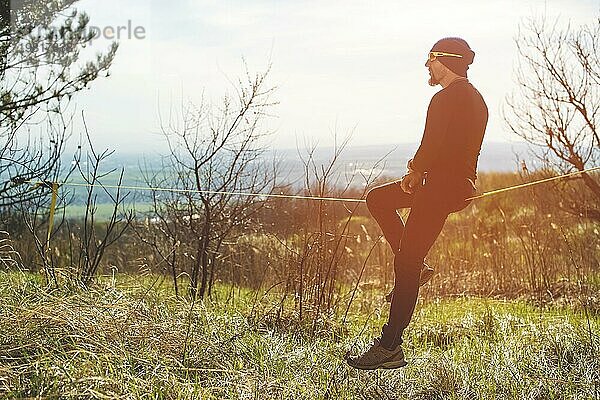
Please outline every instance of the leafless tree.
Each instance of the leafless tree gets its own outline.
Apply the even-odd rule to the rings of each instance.
[[[254,228],[253,217],[263,205],[261,197],[241,195],[237,193],[262,193],[271,191],[274,180],[274,173],[262,156],[264,152],[263,138],[269,134],[261,125],[269,110],[276,103],[270,100],[275,88],[266,86],[267,72],[251,76],[246,70],[246,77],[235,84],[235,96],[225,96],[219,108],[212,107],[203,99],[199,106],[189,103],[182,108],[180,121],[172,119],[161,125],[169,146],[169,153],[160,174],[146,174],[146,182],[153,186],[165,186],[182,190],[178,192],[155,191],[153,195],[154,211],[149,229],[158,229],[169,237],[160,255],[164,261],[169,256],[172,260],[183,258],[189,266],[190,292],[193,298],[201,298],[210,293],[218,272],[217,268],[225,246],[234,246],[237,238]],[[172,272],[176,281],[177,272],[173,261]]]
[[[107,73],[117,51],[117,44],[113,43],[105,53],[85,55],[92,43],[94,33],[88,29],[89,18],[86,14],[74,8],[75,0],[57,0],[45,1],[30,0],[10,2],[18,6],[0,15],[0,207],[5,208],[47,193],[43,190],[31,191],[27,180],[51,180],[60,168],[60,157],[63,152],[66,135],[64,130],[48,129],[40,123],[61,118],[65,108],[74,94],[84,89],[101,74]]]
[[[533,145],[537,155],[548,168],[562,172],[581,171],[598,165],[600,158],[600,136],[598,129],[600,114],[600,16],[591,24],[578,27],[571,26],[561,27],[559,19],[551,23],[545,17],[528,19],[521,25],[516,41],[520,58],[516,73],[517,88],[515,93],[508,96],[504,116],[508,126],[512,131]],[[565,197],[557,203],[563,210],[600,221],[600,184],[596,175],[583,173],[574,180],[583,181],[583,185],[564,184]]]
[[[123,207],[129,194],[122,191],[121,187],[123,180],[124,168],[120,170],[117,181],[111,186],[116,186],[115,190],[106,187],[103,178],[116,171],[101,172],[101,165],[115,152],[107,150],[100,152],[95,151],[87,129],[86,136],[90,147],[83,161],[80,152],[75,159],[78,175],[87,186],[84,218],[79,227],[75,226],[76,233],[68,236],[76,239],[74,245],[75,253],[71,255],[70,278],[77,283],[87,286],[93,281],[108,248],[119,242],[134,219],[134,214],[132,210],[124,211]],[[111,206],[110,216],[106,222],[100,225],[96,219],[98,191],[105,197],[109,199]]]
[[[87,287],[92,283],[108,249],[121,239],[135,218],[132,211],[123,211],[123,207],[129,193],[123,193],[120,187],[123,179],[123,168],[112,188],[107,187],[106,178],[116,172],[115,170],[102,171],[102,167],[113,151],[105,150],[101,152],[96,152],[86,127],[87,150],[81,149],[75,154],[72,171],[85,186],[83,219],[75,221],[66,220],[64,212],[64,203],[68,201],[68,188],[58,188],[61,193],[57,209],[62,209],[62,216],[57,215],[57,221],[54,227],[48,224],[47,201],[44,197],[35,197],[18,205],[22,218],[28,229],[33,246],[37,251],[36,258],[32,258],[31,266],[39,265],[47,284],[58,287],[64,284],[71,287]],[[97,217],[98,193],[111,205],[110,215],[106,221],[99,221]],[[62,257],[59,257],[61,247],[66,254]],[[57,238],[59,243],[54,247],[53,243]],[[52,182],[47,182],[47,186],[52,187]]]

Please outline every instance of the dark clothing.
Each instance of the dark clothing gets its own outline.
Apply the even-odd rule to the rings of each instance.
[[[441,231],[448,215],[464,208],[470,203],[464,200],[474,195],[475,189],[471,181],[465,178],[459,183],[450,183],[442,181],[431,181],[426,178],[423,186],[416,188],[413,194],[405,193],[400,186],[400,181],[389,183],[375,188],[368,192],[366,201],[369,210],[380,226],[395,255],[394,262],[395,278],[394,294],[391,305],[389,318],[381,340],[383,346],[391,349],[397,344],[402,343],[401,336],[403,331],[408,325],[412,316],[418,295],[420,271],[425,257]],[[410,207],[411,210],[405,225],[396,210]]]
[[[487,109],[480,95],[470,83],[465,81],[454,83],[436,94],[430,104],[424,136],[418,151],[411,164],[415,170],[425,173],[424,185],[415,188],[413,195],[402,191],[399,180],[370,190],[366,199],[369,211],[379,224],[394,253],[395,286],[388,322],[384,327],[380,344],[389,349],[402,342],[401,336],[411,319],[418,295],[420,271],[425,257],[441,231],[449,214],[463,209],[470,203],[465,200],[475,194],[476,165],[487,120]],[[411,210],[405,226],[396,210],[409,207]]]
[[[428,109],[425,129],[421,143],[412,161],[412,168],[420,172],[427,172],[431,178],[449,179],[458,180],[465,178],[476,179],[476,168],[482,142],[488,118],[488,112],[487,107],[480,93],[466,80],[461,80],[453,83],[433,96]]]

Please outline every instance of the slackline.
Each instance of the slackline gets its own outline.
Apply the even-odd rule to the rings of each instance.
[[[217,194],[256,197],[263,197],[312,200],[366,203],[366,199],[330,197],[312,196],[279,194],[275,193],[256,193],[208,190],[188,189],[168,188],[145,186],[113,185],[94,184],[67,182],[53,182],[33,181],[29,180],[24,182],[33,184],[37,186],[45,185],[53,188],[53,192],[56,186],[79,187],[101,187],[107,189],[118,189],[148,191],[171,192],[182,193]],[[467,198],[466,201],[474,200],[514,190],[532,186],[577,175],[594,171],[600,170],[600,166],[551,177],[521,184],[493,190],[471,197]]]

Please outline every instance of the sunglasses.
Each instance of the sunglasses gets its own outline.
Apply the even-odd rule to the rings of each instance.
[[[428,61],[431,62],[435,61],[437,57],[443,57],[441,56],[451,57],[462,58],[463,56],[459,54],[450,53],[433,51],[434,52],[430,52],[428,56]]]

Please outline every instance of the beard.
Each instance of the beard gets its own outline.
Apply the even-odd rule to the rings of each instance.
[[[430,68],[429,71],[430,76],[428,82],[429,85],[433,87],[434,86],[438,85],[440,83],[439,81],[434,75],[433,71]]]

